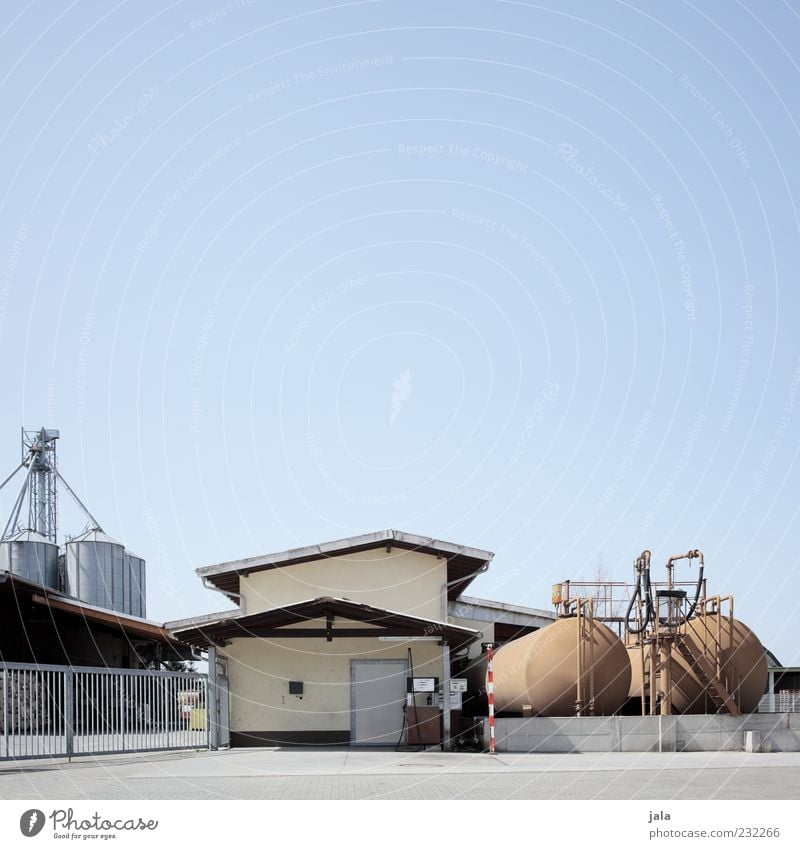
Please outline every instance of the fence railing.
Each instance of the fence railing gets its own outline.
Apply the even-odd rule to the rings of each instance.
[[[775,693],[769,693],[762,696],[758,708],[758,713],[800,713],[800,690],[782,690]]]
[[[208,746],[208,698],[207,675],[198,673],[14,664],[0,664],[0,760],[45,757],[54,757],[178,749],[204,748]]]

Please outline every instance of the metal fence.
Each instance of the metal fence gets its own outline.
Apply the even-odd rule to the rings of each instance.
[[[761,698],[758,709],[758,713],[800,713],[800,690],[782,690],[775,693],[768,693]]]
[[[207,714],[208,696],[207,675],[197,673],[13,664],[0,664],[0,760],[45,757],[55,757],[162,750],[206,748],[209,740]]]

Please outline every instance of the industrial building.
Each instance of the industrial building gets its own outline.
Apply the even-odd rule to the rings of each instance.
[[[572,751],[588,745],[633,750],[670,745],[663,730],[672,728],[673,746],[681,745],[680,732],[701,748],[724,738],[742,747],[745,733],[767,734],[773,720],[750,721],[768,684],[767,655],[754,633],[732,614],[733,598],[707,594],[703,554],[696,549],[668,558],[664,582],[650,578],[650,552],[644,552],[634,563],[634,583],[565,581],[553,587],[553,613],[466,596],[470,583],[491,565],[492,552],[395,530],[387,530],[301,548],[207,566],[196,570],[206,586],[227,596],[239,609],[166,624],[173,637],[207,653],[216,720],[214,744],[249,745],[485,745],[494,739],[495,713],[502,745],[509,751]],[[688,582],[677,580],[675,569],[683,561],[699,563],[699,575]],[[694,728],[707,729],[712,718],[714,733],[703,738]],[[677,726],[657,718],[684,717]],[[698,727],[691,715],[705,716]]]
[[[315,744],[396,745],[407,726],[408,741],[439,742],[439,704],[451,690],[452,669],[480,652],[481,640],[503,640],[533,631],[552,621],[551,614],[464,597],[464,593],[476,576],[487,569],[493,557],[491,552],[395,530],[386,530],[331,542],[209,566],[196,570],[206,585],[225,594],[239,605],[238,611],[167,624],[173,636],[209,653],[209,666],[226,676],[230,694],[230,740],[233,745]],[[451,711],[441,711],[444,739],[460,734],[460,689],[451,693]]]
[[[105,531],[57,470],[57,430],[22,431],[22,460],[0,488],[21,474],[22,484],[0,538],[0,671],[2,704],[13,708],[0,725],[7,757],[34,747],[43,756],[55,735],[59,753],[83,746],[87,752],[190,746],[203,739],[210,747],[290,745],[501,747],[508,751],[642,751],[685,748],[742,748],[748,734],[751,746],[800,749],[796,668],[781,668],[733,611],[733,597],[708,593],[703,553],[695,549],[667,558],[665,580],[652,577],[649,550],[634,560],[634,582],[564,580],[552,587],[552,612],[468,596],[471,583],[491,566],[493,552],[398,530],[388,530],[197,568],[204,585],[236,605],[232,610],[160,624],[146,620],[146,563]],[[72,497],[86,518],[86,527],[58,545],[58,488]],[[153,672],[168,661],[197,658],[207,656],[209,673]],[[691,568],[682,582],[676,572],[687,563]]]

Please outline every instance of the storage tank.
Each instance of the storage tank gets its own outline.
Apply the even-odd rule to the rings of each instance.
[[[755,711],[766,688],[768,675],[766,652],[754,632],[741,621],[733,619],[731,628],[728,617],[723,615],[721,622],[718,614],[710,614],[692,619],[678,629],[695,655],[706,653],[707,658],[713,658],[717,640],[720,644],[721,672],[723,682],[727,680],[742,713],[750,713]],[[699,714],[716,712],[716,707],[705,695],[705,687],[678,650],[672,649],[672,709],[675,714]],[[638,648],[629,647],[632,672],[630,695],[641,699],[642,679],[641,659]]]
[[[65,548],[65,593],[89,604],[111,610],[123,612],[125,556],[124,546],[100,531],[92,530],[67,542]]]
[[[0,569],[11,573],[22,578],[44,586],[59,589],[58,546],[51,542],[47,538],[32,530],[24,530],[0,543]]]
[[[145,560],[132,552],[125,551],[125,577],[126,583],[125,606],[125,612],[142,618],[146,618],[146,583]]]
[[[501,646],[494,655],[495,706],[498,713],[522,713],[524,706],[529,705],[533,714],[544,716],[574,716],[576,712],[578,669],[578,618],[561,619],[535,632]],[[604,624],[594,621],[591,638],[582,636],[585,665],[585,682],[589,682],[591,666],[593,677],[594,715],[610,715],[621,709],[628,695],[631,677],[630,664],[625,646],[616,634]],[[583,698],[588,700],[589,692]]]

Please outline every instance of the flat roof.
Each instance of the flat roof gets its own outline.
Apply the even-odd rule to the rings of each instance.
[[[486,609],[520,614],[532,617],[539,617],[554,620],[557,618],[555,612],[542,609],[507,603],[498,601],[466,596],[461,595],[454,605],[459,605],[463,604],[469,606]]]
[[[487,567],[494,556],[492,552],[396,530],[389,529],[293,549],[200,567],[195,571],[199,576],[233,598],[239,593],[240,577],[255,572],[325,559],[347,554],[384,547],[389,551],[392,547],[424,553],[447,559],[448,599],[455,599],[463,592],[481,570]]]

